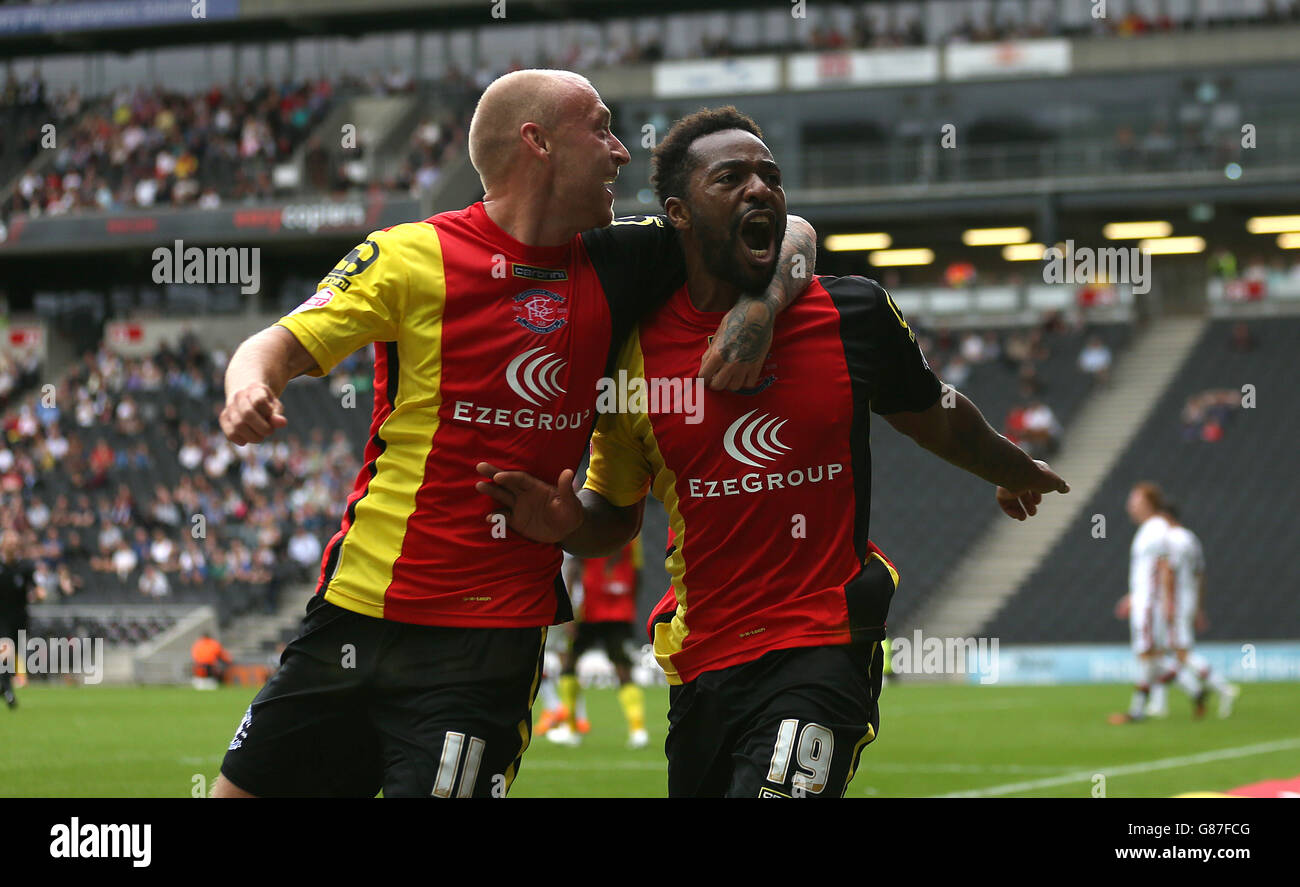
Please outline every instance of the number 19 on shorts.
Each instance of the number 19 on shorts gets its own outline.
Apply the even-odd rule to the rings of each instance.
[[[772,759],[766,779],[772,784],[785,785],[792,755],[797,768],[790,779],[795,797],[821,793],[826,787],[834,751],[834,736],[830,730],[816,723],[807,723],[800,731],[798,719],[784,719],[779,726]]]

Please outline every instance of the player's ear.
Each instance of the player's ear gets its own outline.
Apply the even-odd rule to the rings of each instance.
[[[520,126],[520,137],[529,153],[540,158],[544,157],[550,153],[550,147],[547,133],[539,124],[529,121]]]
[[[691,217],[689,207],[679,198],[670,196],[665,203],[665,212],[670,223],[677,230],[685,230],[690,228]]]

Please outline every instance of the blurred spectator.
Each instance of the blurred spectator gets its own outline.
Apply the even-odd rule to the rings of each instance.
[[[1099,337],[1091,336],[1080,353],[1078,360],[1078,367],[1096,382],[1105,385],[1109,380],[1109,373],[1113,359],[1111,351]]]
[[[138,565],[139,559],[135,551],[124,542],[118,542],[109,562],[108,571],[115,572],[120,580],[125,582]]]
[[[1182,436],[1184,441],[1199,440],[1210,443],[1216,442],[1222,438],[1228,421],[1240,406],[1242,395],[1240,391],[1229,389],[1211,389],[1193,395],[1187,399],[1182,413],[1183,431]]]
[[[1021,365],[1018,375],[1020,396],[1024,398],[1033,398],[1042,394],[1045,388],[1035,365],[1032,361],[1026,360]]]
[[[90,553],[83,543],[80,534],[74,530],[68,534],[62,557],[62,563],[70,568],[79,572],[85,564],[89,563]]]
[[[42,559],[35,562],[33,572],[34,594],[36,601],[41,602],[57,598],[57,575],[46,560]]]
[[[175,569],[175,562],[176,554],[175,545],[162,529],[154,529],[149,551],[149,555],[152,562],[165,572],[169,572]]]
[[[969,364],[960,356],[954,356],[944,367],[942,377],[944,382],[958,389],[964,387],[970,377],[971,372]]]
[[[318,538],[303,527],[299,527],[290,539],[288,545],[288,552],[293,561],[299,565],[304,576],[310,576],[312,572],[320,568],[322,553],[322,547]]]
[[[1028,445],[1028,451],[1036,458],[1042,458],[1053,454],[1058,447],[1063,429],[1050,407],[1042,401],[1032,401],[1023,413],[1023,438]]]
[[[1023,447],[1023,442],[1025,438],[1025,417],[1026,407],[1022,405],[1015,405],[1009,411],[1004,423],[1003,434],[1012,442]]]
[[[1000,359],[1002,353],[1000,344],[996,333],[992,331],[987,331],[984,336],[982,351],[983,353],[983,360],[987,362]]]
[[[51,510],[42,499],[37,499],[28,506],[26,514],[26,518],[29,525],[33,530],[39,533],[47,527],[51,518]]]
[[[170,584],[162,570],[150,563],[144,568],[139,581],[139,592],[146,597],[159,598],[166,597],[171,594]]]
[[[83,580],[73,572],[68,563],[59,563],[56,569],[57,588],[61,597],[71,597],[83,588],[84,584]]]
[[[976,332],[969,332],[961,339],[960,357],[969,364],[981,364],[986,359],[984,351],[984,338]]]

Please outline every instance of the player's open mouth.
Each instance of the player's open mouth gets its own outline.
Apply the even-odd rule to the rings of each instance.
[[[761,264],[765,264],[774,257],[775,221],[774,214],[769,210],[753,210],[742,218],[739,230],[741,242],[751,258]]]

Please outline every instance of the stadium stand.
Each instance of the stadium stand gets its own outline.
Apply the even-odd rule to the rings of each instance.
[[[234,86],[215,86],[192,92],[139,86],[84,100],[75,87],[47,102],[45,84],[38,73],[19,83],[10,71],[0,110],[7,131],[19,134],[14,149],[0,153],[0,183],[14,182],[0,204],[0,223],[15,215],[38,216],[186,206],[211,209],[230,202],[248,203],[292,193],[340,194],[376,185],[417,195],[433,187],[442,167],[463,149],[470,102],[454,78],[425,85],[438,91],[441,101],[417,102],[423,116],[410,121],[400,132],[410,135],[394,154],[393,170],[376,177],[371,163],[364,162],[368,137],[384,137],[365,128],[345,145],[334,128],[326,126],[332,109],[341,103],[349,107],[352,120],[365,115],[348,101],[413,92],[411,79],[323,78],[290,83],[249,80]],[[60,134],[56,151],[40,152],[44,124],[52,123]]]
[[[1126,638],[1127,626],[1113,617],[1113,606],[1127,589],[1128,545],[1134,531],[1122,507],[1133,483],[1154,479],[1181,508],[1183,522],[1201,537],[1207,562],[1208,639],[1277,639],[1300,635],[1300,613],[1293,599],[1300,580],[1294,558],[1294,495],[1290,487],[1300,415],[1288,390],[1300,341],[1300,317],[1277,317],[1262,321],[1218,320],[1208,325],[1197,346],[1079,520],[983,632],[1009,643],[1062,642],[1117,642]],[[1107,517],[1106,539],[1092,538],[1093,514]],[[1258,399],[1254,408],[1243,407],[1243,386],[1252,385]]]
[[[901,624],[930,596],[991,521],[1001,518],[989,485],[921,449],[877,418],[871,440],[873,469],[871,537],[895,562],[900,572],[900,585],[890,610],[890,623]],[[1069,424],[1090,391],[1093,380],[1077,366],[1078,355],[1089,338],[1100,337],[1114,353],[1121,353],[1132,337],[1132,327],[1122,323],[1067,328],[1058,317],[1049,317],[1040,327],[992,330],[956,334],[939,331],[918,333],[933,368],[944,379],[961,350],[962,337],[992,335],[1000,353],[975,365],[960,390],[979,406],[992,425],[1002,430],[1011,411],[1038,399],[1050,406],[1063,429],[1067,447]],[[1007,359],[1008,342],[1031,344],[1031,356],[1019,362]]]
[[[352,354],[328,381],[299,379],[283,397],[295,427],[272,447],[234,449],[214,427],[221,402],[225,353],[204,349],[192,335],[145,358],[121,358],[106,347],[85,355],[56,385],[57,398],[49,405],[31,394],[4,417],[6,439],[0,449],[0,510],[4,525],[20,531],[24,549],[37,564],[40,602],[85,605],[151,601],[213,605],[222,624],[256,608],[273,611],[278,590],[287,582],[308,580],[318,569],[320,546],[337,527],[337,505],[351,488],[369,420],[371,369],[365,352]],[[102,623],[108,637],[137,641],[147,639],[162,626],[126,618]],[[290,477],[305,478],[302,484],[281,487],[276,482]],[[303,532],[316,544],[294,545]]]
[[[41,611],[32,617],[31,635],[57,639],[94,638],[103,638],[108,647],[127,647],[142,643],[156,637],[176,624],[176,617],[153,614],[129,614],[97,616],[85,615],[45,615]]]
[[[24,357],[19,357],[0,353],[0,410],[6,409],[14,402],[38,382],[41,366],[39,355],[34,353]]]

